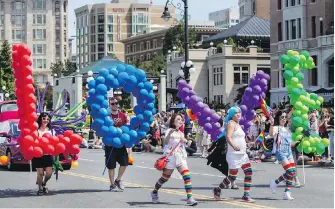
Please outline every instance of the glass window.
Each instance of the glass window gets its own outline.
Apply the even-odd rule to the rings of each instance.
[[[98,15],[98,23],[104,23],[104,15]]]
[[[103,33],[104,31],[104,25],[98,25],[98,33]]]
[[[55,3],[55,12],[60,12],[60,3],[61,2],[57,1]]]
[[[138,21],[136,22],[140,23],[144,23],[144,14],[142,13],[138,13],[137,18]]]
[[[292,39],[296,39],[296,20],[294,19],[295,20],[291,20],[291,31]]]
[[[5,6],[4,3],[4,1],[1,1],[0,4],[0,10],[3,11]]]
[[[107,44],[108,52],[113,52],[114,51],[113,44]]]
[[[58,45],[56,45],[56,57],[60,57],[60,46]]]
[[[282,22],[279,22],[278,25],[278,41],[282,41]]]
[[[289,40],[289,21],[285,21],[285,28],[286,32],[285,30],[286,34],[286,40]]]
[[[25,2],[21,1],[14,1],[16,2],[12,2],[12,9],[15,10],[23,10],[25,7]]]
[[[1,18],[0,23],[2,26],[4,23],[4,18],[5,20],[4,15],[0,15],[2,16],[0,18]]]
[[[108,25],[108,32],[111,33],[113,32],[113,25]]]
[[[99,34],[98,37],[98,42],[104,42],[104,34]]]
[[[108,34],[107,37],[108,38],[108,42],[113,42],[113,34]]]
[[[5,40],[5,35],[4,30],[1,30],[0,38],[1,40]]]
[[[98,58],[99,60],[103,58],[104,57],[104,53],[98,53]]]
[[[65,1],[64,0],[63,7],[64,12],[68,11],[67,10],[67,2]]]
[[[67,19],[65,15],[64,18],[64,27],[67,27]]]
[[[312,32],[312,38],[315,38],[316,36],[316,16],[312,16],[311,22]]]
[[[56,26],[60,26],[60,17],[61,16],[57,15],[56,14],[55,19]]]
[[[301,22],[301,18],[298,18],[298,38],[301,38],[302,37],[302,33]]]
[[[112,24],[113,22],[113,15],[109,15],[107,16],[108,22],[106,23]]]
[[[16,26],[20,26],[24,25],[25,21],[25,15],[12,15],[12,24]]]
[[[277,0],[277,9],[280,10],[282,9],[282,0]]]
[[[46,0],[34,0],[33,3],[33,8],[36,9],[46,9]]]
[[[98,52],[103,52],[104,50],[104,44],[98,44]]]

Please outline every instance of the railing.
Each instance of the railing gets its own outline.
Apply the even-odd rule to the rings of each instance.
[[[288,41],[279,42],[278,45],[278,50],[281,51],[286,51],[292,49],[304,49],[308,48],[308,41],[306,40],[290,40]]]
[[[330,35],[321,36],[317,37],[317,39],[318,47],[327,46],[335,45],[334,44],[334,34],[332,34]]]

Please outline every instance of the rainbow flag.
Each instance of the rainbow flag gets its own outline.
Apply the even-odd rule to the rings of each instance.
[[[265,136],[264,129],[257,138],[256,141],[256,143],[263,144],[264,144],[264,140]]]
[[[260,101],[260,105],[263,112],[268,118],[270,115],[271,108],[267,105],[264,99],[261,99]]]
[[[261,144],[264,151],[264,155],[267,157],[271,156],[272,154],[272,150],[268,149],[265,144],[264,142],[265,140],[265,136],[264,129],[259,136],[257,138],[255,143],[257,143]]]

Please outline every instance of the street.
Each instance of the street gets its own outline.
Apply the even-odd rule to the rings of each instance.
[[[3,208],[23,207],[36,208],[49,207],[66,208],[142,207],[171,207],[176,208],[185,207],[186,196],[183,181],[178,173],[174,173],[170,179],[162,188],[159,193],[161,204],[153,205],[149,199],[149,193],[161,174],[153,168],[154,162],[160,155],[149,153],[133,153],[135,161],[133,166],[129,166],[124,176],[125,192],[109,193],[109,182],[107,172],[102,176],[104,165],[104,150],[92,150],[82,149],[80,154],[79,167],[75,169],[61,173],[57,183],[54,176],[48,183],[49,195],[36,196],[36,172],[29,173],[29,170],[9,172],[4,168],[0,168],[0,201]],[[193,196],[199,203],[197,207],[206,208],[291,208],[334,208],[334,172],[333,168],[306,167],[306,185],[300,188],[292,188],[293,201],[282,201],[282,194],[284,190],[283,183],[278,187],[276,195],[271,193],[268,184],[271,179],[279,177],[283,172],[283,167],[272,163],[253,163],[253,186],[251,190],[251,197],[255,199],[257,203],[244,203],[239,200],[243,193],[243,171],[239,172],[237,183],[240,188],[239,190],[222,190],[223,200],[218,202],[212,198],[212,188],[218,185],[222,180],[222,175],[216,170],[206,165],[206,159],[190,157],[188,161],[192,176]],[[298,167],[298,172],[302,184],[303,182],[302,167]]]

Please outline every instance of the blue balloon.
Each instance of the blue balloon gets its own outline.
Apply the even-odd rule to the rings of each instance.
[[[101,126],[105,125],[104,124],[104,120],[99,118],[98,118],[93,121],[97,123]]]
[[[104,117],[108,115],[107,109],[103,108],[102,107],[99,111],[99,115],[97,115],[101,118],[106,118]]]
[[[129,142],[125,144],[126,148],[131,148],[136,144],[132,141],[129,141]]]
[[[153,84],[152,83],[147,81],[147,82],[144,83],[144,87],[148,92],[152,90],[153,88]]]
[[[90,116],[93,118],[97,118],[99,113],[99,111],[97,110],[91,110],[90,112]]]
[[[122,135],[122,131],[118,126],[116,129],[116,134],[114,134],[118,137],[120,137]]]
[[[148,123],[142,123],[140,126],[140,130],[142,130],[146,132],[148,132],[150,129],[150,124]]]
[[[135,130],[130,130],[128,134],[129,134],[130,138],[134,140],[137,139],[138,134],[137,133]]]
[[[148,91],[145,89],[141,89],[140,92],[140,96],[146,97],[147,95],[148,97]]]
[[[102,136],[108,136],[109,132],[109,127],[104,125],[101,127],[101,132]]]
[[[130,136],[128,134],[124,133],[121,135],[121,141],[125,144],[129,143],[130,139]]]
[[[147,104],[147,109],[150,110],[154,109],[154,103],[151,103]]]
[[[103,143],[108,146],[112,146],[113,140],[113,138],[109,136],[105,137],[103,137],[102,140]]]
[[[113,85],[113,81],[115,78],[112,74],[108,74],[110,75],[107,75],[105,81],[106,85],[111,86]]]
[[[86,99],[86,103],[90,106],[94,103],[96,102],[95,98],[91,96],[90,96]]]
[[[143,116],[145,121],[149,121],[152,116],[152,112],[147,110],[146,109],[143,113]]]
[[[128,133],[129,132],[129,128],[127,126],[123,126],[119,128],[122,130],[122,133]]]
[[[147,133],[145,131],[139,130],[138,132],[137,130],[138,139],[142,139],[146,137]]]
[[[141,82],[146,80],[145,77],[146,79],[146,74],[142,69],[138,69],[136,72],[135,77],[136,75],[137,80]]]
[[[142,113],[143,111],[143,110],[140,106],[136,105],[133,110],[135,111],[133,112],[137,115]]]
[[[124,146],[123,145],[120,138],[118,137],[114,137],[112,140],[112,146],[116,148],[120,148]]]
[[[96,90],[93,88],[91,89],[90,89],[88,93],[89,95],[90,96],[94,96],[96,94]]]
[[[136,118],[139,120],[140,124],[144,119],[144,118],[142,114],[138,114],[137,116],[136,114]]]
[[[109,73],[109,71],[107,69],[103,68],[99,70],[99,76],[106,77]]]
[[[119,76],[118,75],[118,72],[116,68],[110,68],[109,70],[109,74],[111,74],[115,77]]]
[[[104,121],[104,125],[109,126],[107,127],[113,126],[114,122],[110,117],[111,116],[105,116]]]
[[[143,82],[139,82],[141,83],[137,83],[139,84],[137,85],[139,90],[144,89],[144,83]]]
[[[119,84],[123,85],[129,78],[129,75],[125,72],[121,72],[120,74],[119,72],[118,78]]]
[[[105,78],[101,76],[99,76],[94,80],[96,81],[96,85],[103,84],[105,83]]]
[[[91,105],[91,110],[94,111],[98,111],[98,113],[101,108],[101,106],[99,104],[95,103]]]
[[[100,94],[106,94],[107,92],[107,86],[104,84],[99,84],[96,88],[97,92]]]
[[[114,78],[111,83],[110,87],[113,88],[119,88],[119,84],[120,86],[118,79]]]
[[[126,82],[123,87],[123,90],[127,93],[131,93],[134,88],[134,85],[130,84],[128,83],[130,82]]]
[[[117,70],[120,74],[120,72],[125,72],[126,70],[124,65],[122,64],[118,64],[117,66]]]
[[[138,97],[140,96],[140,90],[137,86],[136,88],[136,84],[132,92],[133,96]]]
[[[148,122],[150,124],[154,121],[153,117],[151,117]]]
[[[102,104],[105,100],[105,99],[104,95],[99,95],[97,96],[96,97],[97,103]]]
[[[157,110],[156,109],[152,109],[151,111],[153,115],[157,113]]]
[[[153,102],[155,99],[155,94],[151,93],[150,92],[147,96],[147,100],[151,102]]]
[[[135,67],[131,65],[127,65],[126,70],[126,72],[130,75],[131,75],[135,74],[136,70],[136,68]]]
[[[109,129],[109,136],[115,136],[117,132],[116,128],[114,126],[110,126]]]
[[[109,109],[109,101],[108,100],[104,100],[102,103],[101,107],[104,108]]]
[[[130,75],[129,77],[129,81],[127,82],[129,82],[133,85],[135,85],[137,83],[137,79],[134,75]]]
[[[88,86],[90,89],[95,88],[96,84],[96,81],[94,80],[92,80],[88,82]]]
[[[133,127],[137,127],[138,126],[140,121],[139,120],[137,117],[134,117],[130,119],[130,125]]]

